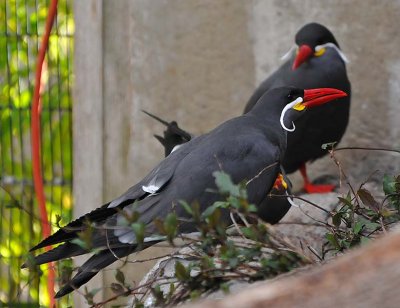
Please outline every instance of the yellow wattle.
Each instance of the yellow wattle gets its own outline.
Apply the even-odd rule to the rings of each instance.
[[[298,102],[300,103],[295,104],[292,108],[298,111],[301,111],[305,109],[306,107],[301,103],[303,102]]]

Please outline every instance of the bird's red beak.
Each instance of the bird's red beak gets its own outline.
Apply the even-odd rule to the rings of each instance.
[[[302,105],[303,105],[308,108],[324,104],[332,100],[344,97],[348,96],[347,95],[346,93],[340,90],[332,88],[318,88],[316,89],[310,89],[304,90],[304,93]]]
[[[311,47],[307,45],[301,45],[298,50],[298,52],[295,58],[292,66],[292,70],[294,70],[296,69],[303,63],[308,59],[310,58],[313,53],[313,51]]]

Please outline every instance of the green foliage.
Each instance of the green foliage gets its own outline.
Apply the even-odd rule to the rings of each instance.
[[[361,186],[356,192],[353,188],[348,192],[346,197],[338,197],[339,201],[339,208],[331,213],[332,226],[328,226],[328,231],[325,236],[328,242],[327,249],[328,251],[332,249],[337,252],[342,252],[358,245],[368,243],[371,236],[376,233],[381,231],[391,224],[400,220],[400,213],[399,209],[400,203],[400,176],[396,177],[385,175],[383,181],[383,189],[385,194],[385,198],[382,202],[378,202],[371,192]]]
[[[133,288],[126,284],[124,275],[118,271],[116,275],[116,283],[111,284],[111,288],[116,295],[112,298],[96,305],[101,306],[122,295],[134,294],[138,291],[140,296],[135,299],[135,303],[139,308],[143,303],[140,299],[144,293],[152,295],[157,306],[169,305],[173,306],[185,300],[198,298],[203,294],[218,290],[228,293],[230,285],[233,280],[251,282],[272,277],[309,263],[309,259],[285,245],[283,241],[277,240],[268,225],[257,219],[254,213],[255,207],[247,201],[246,183],[234,184],[231,180],[230,176],[222,172],[215,172],[214,176],[222,201],[217,201],[201,213],[199,204],[195,202],[190,205],[183,201],[181,203],[188,217],[178,217],[174,212],[170,213],[163,219],[159,218],[154,221],[161,239],[165,238],[173,245],[176,238],[183,238],[190,246],[190,259],[181,261],[176,258],[174,276],[170,279],[156,277],[151,285]],[[181,223],[192,223],[199,232],[199,238],[188,237],[177,234]],[[230,228],[222,222],[221,216],[231,212],[235,227]],[[255,223],[248,225],[246,219],[250,219]],[[93,305],[91,294],[89,294],[89,303]],[[160,276],[164,275],[161,269]],[[164,286],[168,286],[167,292]]]
[[[187,216],[178,218],[173,211],[164,219],[158,218],[155,223],[161,239],[168,239],[172,245],[177,237],[184,239],[190,247],[188,258],[181,259],[179,252],[175,260],[174,276],[169,278],[165,277],[163,268],[148,284],[133,288],[125,283],[125,277],[120,271],[116,277],[116,283],[111,286],[116,296],[101,303],[96,303],[99,307],[121,296],[135,295],[134,303],[138,307],[144,306],[142,299],[149,295],[153,297],[155,306],[174,306],[184,301],[196,299],[211,292],[220,290],[227,294],[233,281],[251,282],[273,277],[313,262],[289,243],[274,233],[270,226],[257,219],[254,205],[248,203],[245,183],[234,184],[229,175],[222,172],[214,172],[218,193],[223,197],[202,212],[198,203],[189,204],[184,201],[180,202]],[[326,231],[325,237],[327,241],[319,258],[324,259],[328,251],[343,252],[353,247],[368,243],[372,236],[390,224],[400,220],[399,207],[400,185],[400,176],[384,176],[383,186],[386,197],[380,202],[362,184],[356,191],[351,185],[347,195],[338,197],[339,203],[338,208],[330,213],[331,220],[326,223]],[[199,231],[197,238],[181,235],[178,231],[181,223],[191,223]],[[221,215],[231,215],[233,225],[229,228],[221,220]],[[136,221],[140,221],[140,216],[135,216]]]
[[[33,192],[31,155],[30,150],[30,111],[36,63],[38,41],[44,30],[48,1],[40,0],[9,0],[0,2],[0,158],[0,213],[2,217],[0,224],[0,302],[17,302],[21,305],[25,302],[36,302],[42,305],[48,305],[47,286],[47,271],[45,265],[35,271],[20,270],[20,266],[26,259],[26,252],[42,238],[36,202]],[[42,129],[42,161],[48,212],[53,223],[64,222],[71,220],[72,198],[71,194],[72,172],[71,94],[72,74],[72,37],[74,28],[70,1],[60,0],[58,4],[58,16],[51,35],[43,78],[42,111],[41,125]],[[63,300],[60,304],[66,306],[67,301]],[[59,217],[58,221],[53,221],[57,214]]]
[[[396,177],[395,177],[387,175],[384,176],[383,185],[383,189],[387,197],[390,206],[397,210],[398,213],[400,213],[400,174]]]
[[[200,238],[191,243],[191,261],[185,265],[177,260],[175,264],[175,277],[167,283],[173,283],[173,291],[166,293],[162,292],[159,284],[151,289],[151,293],[155,296],[158,305],[174,305],[185,300],[197,298],[201,295],[218,290],[228,293],[230,284],[233,280],[250,282],[272,277],[308,263],[308,259],[302,255],[277,241],[267,225],[254,216],[255,207],[248,203],[247,198],[246,183],[234,184],[228,174],[221,172],[215,172],[214,176],[219,192],[226,200],[216,202],[205,210],[201,215],[196,214],[198,210],[198,205],[194,204],[190,206],[182,201],[187,213],[191,216],[192,221],[200,232]],[[220,218],[227,211],[233,215],[233,219],[240,221],[234,223],[235,227],[229,229],[222,223]],[[251,219],[255,222],[249,226],[246,219]],[[231,237],[232,231],[241,236]]]

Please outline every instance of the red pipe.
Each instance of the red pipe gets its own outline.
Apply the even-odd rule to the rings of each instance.
[[[45,29],[37,58],[37,63],[31,114],[31,136],[32,158],[33,177],[35,192],[38,203],[42,229],[42,236],[45,238],[51,235],[51,228],[47,213],[43,183],[41,162],[40,155],[40,147],[41,143],[40,136],[40,117],[41,105],[40,101],[41,79],[44,60],[48,46],[51,29],[54,22],[57,11],[58,0],[52,0],[49,6],[48,15],[46,21]],[[48,269],[48,276],[49,278],[47,287],[50,298],[50,307],[55,307],[55,302],[54,297],[55,293],[54,289],[55,279],[55,273],[53,264],[50,263]],[[51,247],[47,247],[46,250],[52,249]]]

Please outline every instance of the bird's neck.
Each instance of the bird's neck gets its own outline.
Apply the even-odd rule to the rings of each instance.
[[[279,146],[282,153],[286,152],[287,137],[287,133],[282,127],[280,123],[280,113],[269,110],[270,111],[261,110],[258,112],[253,108],[246,116],[250,117],[252,122],[256,122],[258,127],[262,130],[266,138],[272,141]]]
[[[277,106],[273,104],[269,104],[269,106],[266,106],[266,104],[261,104],[263,103],[259,101],[248,113],[250,115],[256,118],[259,122],[272,124],[273,126],[278,125],[281,127],[279,123],[280,121],[280,116],[282,112],[282,110],[278,108],[277,107]]]

